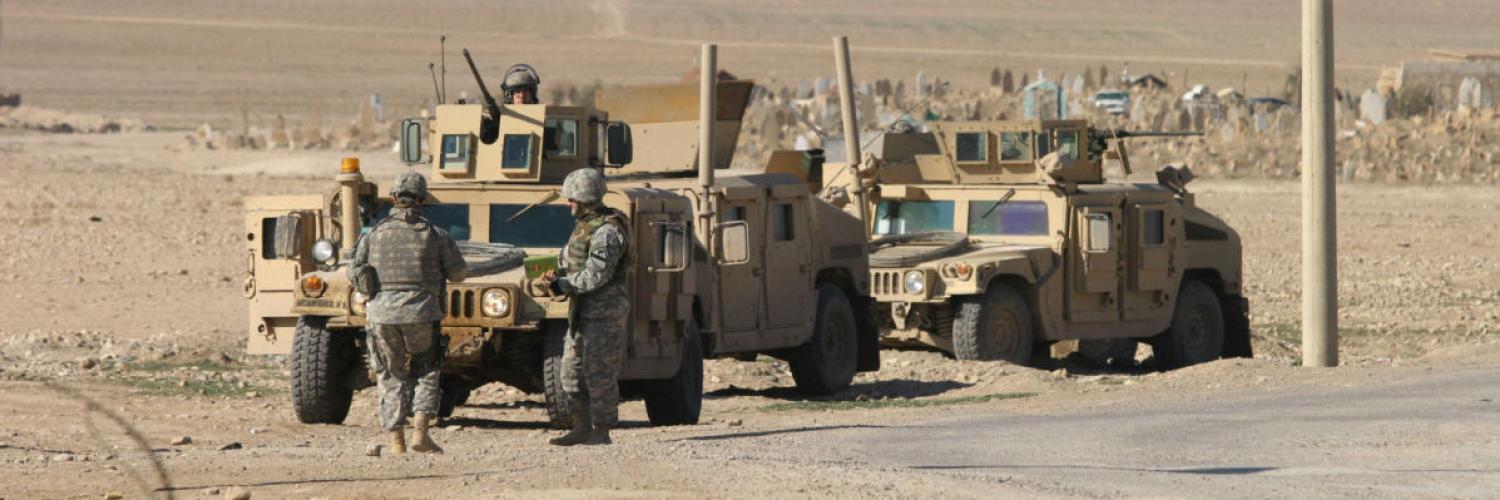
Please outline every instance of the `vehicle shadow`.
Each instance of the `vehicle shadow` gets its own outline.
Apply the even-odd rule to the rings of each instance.
[[[517,401],[497,402],[475,403],[467,403],[460,406],[466,408],[507,410],[516,409],[541,409],[545,408],[545,403],[540,401],[523,400]]]
[[[852,425],[836,425],[812,426],[762,431],[752,431],[733,433],[694,436],[677,439],[670,441],[711,441],[769,436],[774,435],[845,429],[890,428],[894,426],[858,424]]]
[[[545,420],[532,420],[520,421],[487,419],[470,416],[463,416],[444,419],[440,422],[440,427],[452,427],[459,426],[478,429],[513,430],[549,430],[558,429]],[[641,428],[652,427],[648,421],[622,421],[617,422],[615,428]]]
[[[896,379],[856,384],[834,394],[822,396],[810,396],[792,387],[774,387],[763,389],[753,389],[731,386],[705,393],[705,399],[721,399],[744,396],[754,396],[793,401],[853,401],[861,398],[872,399],[883,397],[896,397],[913,398],[935,396],[951,391],[968,387],[972,385],[953,381],[929,381]]]
[[[1279,467],[1259,466],[1225,467],[1211,467],[1176,469],[1156,468],[1142,468],[1082,465],[1041,464],[1039,465],[921,465],[909,467],[916,470],[963,470],[986,469],[1057,469],[1114,471],[1146,473],[1187,474],[1200,475],[1250,475],[1279,470]]]

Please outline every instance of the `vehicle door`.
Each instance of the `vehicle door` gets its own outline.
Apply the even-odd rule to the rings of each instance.
[[[636,201],[635,213],[632,221],[634,265],[632,326],[627,345],[627,364],[636,359],[653,361],[657,358],[676,358],[681,351],[677,328],[678,320],[690,317],[691,297],[682,285],[691,259],[691,231],[686,200],[670,198],[644,198]]]
[[[1183,255],[1179,248],[1183,233],[1179,206],[1169,193],[1140,193],[1130,195],[1126,201],[1128,261],[1125,275],[1127,279],[1123,305],[1123,316],[1125,320],[1166,319],[1172,311],[1170,297],[1179,278]]]
[[[811,313],[814,303],[810,240],[808,191],[800,184],[774,185],[770,190],[771,202],[767,208],[769,220],[765,237],[767,271],[765,275],[767,296],[774,301],[774,307],[768,307],[768,326],[772,328],[800,328],[811,322]]]
[[[289,353],[298,316],[293,313],[293,289],[302,274],[316,270],[316,264],[310,256],[310,248],[316,240],[323,237],[322,210],[324,199],[319,195],[249,197],[245,199],[246,210],[245,229],[246,239],[244,293],[249,303],[247,353],[252,354],[284,354]]]
[[[1119,276],[1123,222],[1121,218],[1120,196],[1115,194],[1079,196],[1072,213],[1074,232],[1071,238],[1072,253],[1069,273],[1068,310],[1071,321],[1080,323],[1114,321],[1119,318]]]
[[[766,231],[762,197],[765,191],[757,190],[752,196],[724,197],[720,212],[720,223],[744,223],[748,230],[748,241],[751,246],[748,252],[749,261],[738,265],[716,265],[718,273],[717,291],[722,328],[725,334],[721,340],[723,345],[720,351],[734,351],[753,342],[762,326],[761,319],[764,302],[763,287],[765,258],[763,245]]]

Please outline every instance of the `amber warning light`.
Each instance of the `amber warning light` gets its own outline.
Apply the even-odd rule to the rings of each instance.
[[[345,158],[343,157],[340,168],[341,173],[359,173],[360,171],[359,159],[354,157]]]

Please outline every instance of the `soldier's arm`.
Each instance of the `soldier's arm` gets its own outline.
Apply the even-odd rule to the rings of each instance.
[[[590,237],[588,258],[582,270],[570,270],[570,274],[557,279],[556,287],[565,293],[572,295],[584,294],[599,288],[610,281],[617,269],[619,262],[625,251],[626,242],[623,234],[615,224],[605,224]]]
[[[368,239],[362,234],[356,241],[353,254],[346,272],[351,282],[355,283],[359,282],[357,276],[361,269],[368,265]]]
[[[461,282],[467,277],[467,265],[455,241],[444,232],[442,235],[440,247],[440,254],[442,267],[445,277],[448,281],[454,283]]]

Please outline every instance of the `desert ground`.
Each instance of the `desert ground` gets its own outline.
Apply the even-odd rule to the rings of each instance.
[[[709,360],[702,425],[652,429],[640,401],[625,403],[615,446],[589,449],[550,448],[540,398],[495,385],[482,388],[435,435],[448,451],[440,456],[368,457],[365,448],[378,440],[374,393],[360,392],[345,426],[303,426],[291,416],[285,358],[245,356],[245,302],[241,293],[243,196],[329,191],[340,157],[355,154],[381,182],[402,168],[391,151],[182,149],[185,134],[206,123],[218,129],[268,117],[348,119],[371,92],[402,114],[433,102],[426,62],[437,60],[437,35],[448,34],[449,91],[476,93],[457,50],[469,46],[488,76],[519,60],[534,64],[547,84],[673,82],[689,68],[698,42],[721,43],[721,64],[744,77],[786,82],[831,73],[830,36],[849,34],[860,78],[910,78],[918,69],[967,85],[981,85],[995,65],[1060,72],[1105,63],[1219,85],[1278,89],[1298,56],[1297,3],[1162,0],[773,2],[440,2],[174,1],[98,2],[65,0],[0,2],[0,93],[21,93],[27,106],[149,124],[121,134],[66,134],[0,127],[0,498],[205,497],[306,498],[827,498],[1024,498],[1183,497],[1483,498],[1500,491],[1499,398],[1500,284],[1500,192],[1492,185],[1349,183],[1339,185],[1341,368],[1311,369],[1300,365],[1300,186],[1295,181],[1203,178],[1190,185],[1199,204],[1223,216],[1242,235],[1255,355],[1165,373],[1146,367],[1110,370],[1069,358],[1039,368],[952,360],[925,350],[884,350],[881,371],[858,376],[853,387],[826,399],[797,397],[784,362]],[[1428,48],[1496,49],[1500,11],[1486,0],[1419,1],[1337,1],[1339,79],[1354,89],[1372,85],[1380,67],[1424,55]]]

